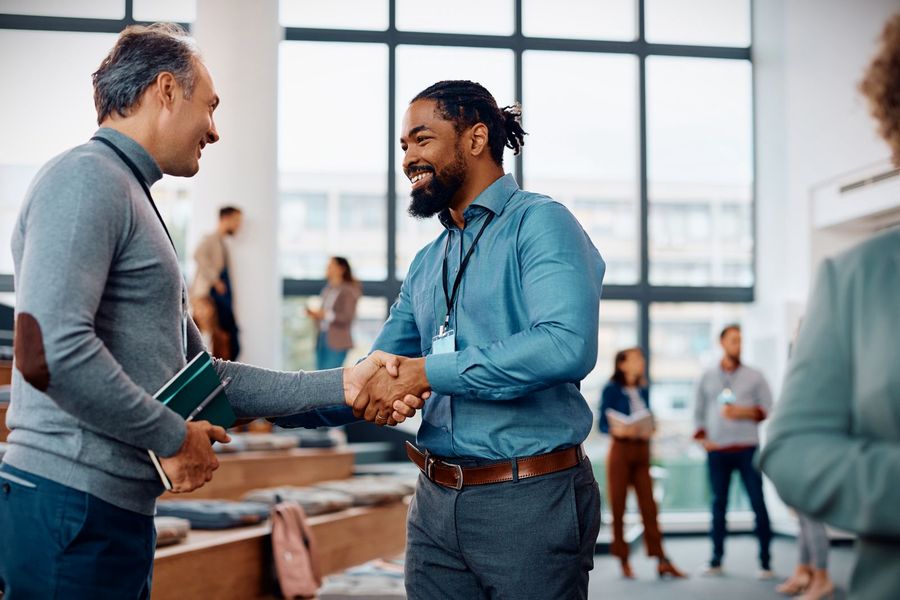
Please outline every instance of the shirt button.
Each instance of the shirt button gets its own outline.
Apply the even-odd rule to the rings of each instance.
[[[4,482],[2,485],[2,490],[4,494],[4,495],[8,495],[10,493],[11,487],[9,483]]]

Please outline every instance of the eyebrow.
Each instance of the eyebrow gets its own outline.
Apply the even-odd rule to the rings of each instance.
[[[426,125],[419,125],[409,130],[406,136],[401,136],[400,140],[401,144],[406,139],[413,136],[418,133],[422,131],[430,131],[430,128]]]

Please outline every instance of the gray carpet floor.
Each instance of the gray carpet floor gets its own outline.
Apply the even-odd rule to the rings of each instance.
[[[689,579],[677,581],[667,580],[660,581],[656,575],[656,560],[646,558],[642,542],[632,545],[631,563],[637,577],[634,581],[622,579],[618,560],[610,556],[599,555],[595,557],[595,567],[591,573],[589,598],[593,600],[711,600],[715,599],[744,600],[787,598],[775,592],[775,587],[792,573],[796,563],[797,550],[794,540],[787,538],[775,538],[772,547],[772,567],[778,577],[773,581],[759,581],[756,577],[758,569],[756,540],[753,535],[730,536],[726,542],[725,575],[716,578],[700,577],[699,573],[709,559],[710,543],[707,537],[667,537],[664,541],[667,554],[679,568],[689,574]],[[853,559],[853,546],[842,545],[831,547],[829,570],[833,580],[840,589],[835,598],[844,600]]]

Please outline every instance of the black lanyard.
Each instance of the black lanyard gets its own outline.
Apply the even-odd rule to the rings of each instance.
[[[462,261],[453,285],[452,292],[448,292],[448,261],[451,231],[448,231],[447,242],[445,246],[445,253],[442,268],[442,280],[447,310],[444,322],[439,331],[440,335],[443,335],[449,324],[451,311],[460,285],[463,274],[478,242],[487,227],[495,217],[495,213],[490,213],[486,219],[480,230]],[[462,244],[463,240],[462,231],[460,232],[461,238],[460,244],[462,249]]]
[[[175,254],[177,258],[177,249],[165,223],[153,199],[148,186],[137,166],[134,163],[123,151],[110,141],[104,138],[95,135],[91,140],[99,141],[113,150],[132,172],[143,190],[168,238]],[[182,324],[181,331],[183,356],[187,356],[188,341],[187,336],[187,300],[184,282],[182,278],[181,292]]]
[[[91,140],[99,141],[112,149],[133,173],[146,195],[173,248],[177,255],[174,242],[160,213],[153,199],[150,191],[141,173],[138,168],[134,163],[123,151],[110,141],[98,136],[94,136]]]

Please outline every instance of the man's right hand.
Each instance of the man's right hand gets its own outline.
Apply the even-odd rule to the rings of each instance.
[[[707,452],[716,451],[719,446],[705,438],[699,441]]]
[[[212,449],[212,441],[228,443],[230,438],[222,427],[215,426],[206,421],[194,421],[186,423],[187,433],[181,448],[175,455],[165,458],[160,458],[160,464],[171,482],[175,493],[183,493],[193,491],[212,479],[212,475],[219,465],[218,461]]]
[[[392,424],[391,421],[401,422],[405,418],[415,414],[415,410],[423,407],[426,396],[431,390],[425,371],[425,358],[416,359],[397,357],[391,357],[391,361],[385,364],[386,369],[381,369],[371,376],[364,387],[352,402],[354,415],[379,425]],[[408,404],[411,399],[415,404]]]

